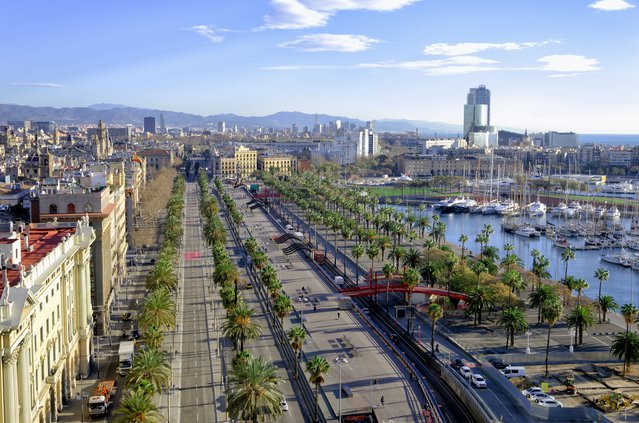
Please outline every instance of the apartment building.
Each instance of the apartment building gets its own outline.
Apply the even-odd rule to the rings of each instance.
[[[93,327],[90,287],[91,246],[96,236],[86,216],[74,222],[38,224],[15,228],[11,223],[2,225],[0,229],[0,252],[2,264],[2,284],[0,288],[0,345],[2,353],[2,363],[0,367],[0,423],[56,422],[63,403],[77,392],[77,375],[87,375],[91,355]]]

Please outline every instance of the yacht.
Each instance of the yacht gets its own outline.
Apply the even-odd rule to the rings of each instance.
[[[581,209],[580,203],[576,202],[571,202],[568,207],[564,210],[564,216],[567,218],[571,218],[578,214]]]
[[[622,253],[606,253],[601,256],[601,260],[609,263],[614,264],[620,265],[624,267],[631,267],[632,263],[631,258]]]
[[[639,241],[635,240],[630,240],[626,245],[626,247],[630,249],[635,251],[639,251]]]
[[[518,206],[516,203],[511,200],[507,200],[507,201],[501,203],[495,207],[495,213],[502,215],[507,214],[514,212],[517,208]]]
[[[524,237],[532,238],[533,237],[538,237],[542,234],[533,227],[529,225],[523,225],[515,229],[514,233],[517,235]]]
[[[594,217],[601,218],[605,215],[606,211],[607,210],[603,207],[597,207],[594,212]]]
[[[483,208],[482,213],[482,214],[487,215],[495,214],[497,213],[496,209],[499,205],[498,201],[494,201],[489,203]]]
[[[567,208],[566,204],[562,202],[561,202],[554,208],[553,209],[551,215],[554,217],[559,217],[564,216],[565,212],[565,211]]]
[[[445,205],[440,208],[441,213],[450,213],[454,212],[456,207],[460,204],[466,201],[466,199],[464,196],[460,196],[451,201],[450,201]]]
[[[466,198],[453,206],[454,210],[454,212],[459,213],[467,213],[477,206],[477,201],[471,198]]]
[[[450,198],[446,198],[444,199],[439,201],[434,204],[433,203],[433,208],[438,209],[440,209],[449,204],[452,200]]]
[[[621,216],[621,214],[617,207],[613,206],[606,211],[606,217],[610,219],[619,219]]]
[[[528,211],[530,216],[533,217],[538,217],[542,216],[546,214],[547,209],[545,204],[539,201],[538,201],[531,203],[528,207]]]

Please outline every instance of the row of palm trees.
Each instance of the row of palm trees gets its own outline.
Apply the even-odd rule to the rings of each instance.
[[[120,407],[116,412],[116,422],[121,423],[158,423],[164,420],[153,400],[154,395],[161,392],[163,387],[168,388],[171,382],[171,369],[165,351],[161,350],[164,338],[164,332],[175,327],[177,315],[176,302],[171,294],[176,291],[178,282],[174,267],[177,263],[179,247],[183,236],[183,217],[185,181],[183,177],[177,177],[174,182],[171,196],[166,204],[167,216],[164,226],[164,239],[155,266],[146,279],[146,286],[149,293],[145,299],[138,317],[139,326],[143,334],[144,345],[134,355],[131,369],[126,378],[127,393],[123,397],[120,403]]]

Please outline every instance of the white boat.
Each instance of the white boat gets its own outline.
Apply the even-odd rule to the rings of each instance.
[[[562,202],[561,202],[554,208],[553,209],[551,215],[555,217],[562,216],[564,216],[565,212],[565,211],[567,208],[566,204]]]
[[[567,218],[571,218],[578,214],[580,212],[581,208],[580,204],[577,202],[571,202],[568,207],[564,210],[564,216]]]
[[[631,258],[622,253],[608,253],[601,256],[601,260],[613,264],[620,265],[624,267],[631,267],[633,262]]]
[[[639,251],[639,241],[633,240],[626,243],[626,247],[630,249],[635,251]]]
[[[597,207],[594,212],[594,216],[600,218],[604,216],[606,212],[606,209],[603,207]]]
[[[532,237],[538,237],[542,234],[538,231],[536,229],[529,225],[523,225],[515,229],[514,233],[519,236],[531,238]]]
[[[446,199],[441,200],[434,204],[433,203],[433,208],[438,209],[448,205],[452,200],[450,198],[446,198]]]
[[[501,203],[495,207],[495,212],[500,215],[504,214],[508,214],[515,211],[518,206],[516,203],[511,200],[508,200]]]
[[[538,217],[542,216],[546,214],[547,209],[545,204],[539,201],[537,201],[528,205],[528,212],[531,217]]]
[[[455,212],[458,213],[465,213],[470,212],[473,208],[477,206],[477,201],[471,198],[466,198],[453,206]]]
[[[449,202],[445,205],[440,208],[441,213],[450,213],[455,211],[456,207],[460,204],[464,203],[467,199],[463,196],[459,196],[453,200],[449,200]]]
[[[621,214],[617,207],[615,207],[613,206],[606,211],[606,217],[610,219],[619,219],[621,216]]]

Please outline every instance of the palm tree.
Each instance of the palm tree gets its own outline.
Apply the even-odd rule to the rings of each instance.
[[[607,269],[603,268],[599,268],[595,271],[594,276],[599,282],[598,297],[601,297],[602,282],[608,281],[609,277],[609,272]]]
[[[566,320],[569,327],[573,327],[577,329],[578,340],[577,344],[581,345],[583,342],[583,329],[595,325],[595,318],[592,309],[589,307],[584,305],[578,304],[571,311]]]
[[[450,291],[450,281],[452,273],[456,265],[457,265],[459,261],[457,257],[453,252],[449,252],[446,256],[445,261],[444,263],[446,267],[448,272],[447,279],[447,291]]]
[[[443,317],[443,309],[439,304],[435,303],[431,303],[428,308],[427,313],[431,321],[431,354],[434,355],[435,353],[434,345],[435,339],[436,321]]]
[[[567,288],[567,292],[565,289],[564,292],[564,301],[563,299],[564,304],[568,304],[568,299],[567,297],[572,295],[572,291],[574,290],[577,285],[577,280],[574,276],[570,275],[568,275],[560,282]],[[568,294],[565,293],[568,292]]]
[[[236,351],[238,342],[240,343],[240,351],[244,351],[244,341],[247,339],[256,339],[261,335],[262,329],[261,325],[251,320],[254,310],[243,304],[238,304],[230,313],[222,327],[224,336],[229,338],[233,341]]]
[[[421,252],[415,248],[411,248],[407,250],[407,251],[403,261],[403,265],[415,269],[419,266],[423,259]]]
[[[522,331],[526,330],[528,326],[525,315],[521,309],[517,307],[508,307],[502,311],[502,315],[496,323],[506,330],[506,348],[508,348],[510,338],[510,346],[514,346],[514,336],[516,332]]]
[[[511,266],[515,265],[519,265],[521,266],[523,265],[523,261],[515,254],[506,253],[508,254],[503,258],[502,259],[500,264],[502,268],[505,267],[507,272],[508,271],[510,270]],[[507,244],[505,245],[513,247],[512,246],[511,244]]]
[[[141,390],[135,389],[128,392],[122,397],[118,409],[114,412],[115,416],[114,423],[159,423],[164,422],[164,418],[158,411],[158,409],[151,397]]]
[[[550,266],[550,261],[544,256],[539,253],[536,257],[533,257],[532,273],[536,276],[538,284],[541,284],[544,279],[548,279],[552,278],[548,270]],[[532,252],[537,251],[536,249]]]
[[[164,339],[162,331],[156,326],[151,326],[144,332],[144,342],[147,347],[155,349],[159,349],[162,345]]]
[[[371,243],[366,252],[366,253],[368,257],[371,261],[371,277],[374,277],[375,273],[374,272],[374,262],[375,258],[379,255],[380,250],[378,246],[374,243]]]
[[[289,342],[295,354],[295,370],[294,374],[296,379],[298,376],[298,359],[300,354],[302,350],[307,336],[307,332],[303,327],[299,326],[294,326],[288,331],[287,335]]]
[[[474,326],[481,325],[482,317],[483,309],[492,307],[493,303],[493,299],[494,293],[487,287],[483,285],[478,285],[470,294],[468,300],[468,311],[474,313]]]
[[[616,358],[624,360],[623,377],[625,377],[627,369],[633,363],[639,362],[639,335],[635,332],[625,332],[623,333],[617,334],[611,346],[611,352]]]
[[[417,224],[419,228],[420,232],[420,238],[424,238],[426,229],[430,228],[430,219],[426,216],[421,216],[418,221]]]
[[[353,229],[345,224],[342,228],[341,230],[341,234],[343,238],[344,242],[343,247],[343,270],[344,276],[346,273],[346,262],[347,258],[346,249],[346,244],[347,240],[350,240],[353,234]]]
[[[568,275],[568,262],[576,258],[575,253],[571,248],[567,248],[562,251],[561,256],[561,260],[564,261],[565,265],[565,274],[564,279],[566,279]]]
[[[382,261],[385,259],[384,256],[386,249],[391,248],[393,244],[392,243],[390,239],[386,236],[382,236],[382,237],[377,238],[377,244],[381,252],[380,260]]]
[[[228,384],[230,388],[227,393],[227,412],[232,419],[247,420],[256,423],[266,415],[274,418],[283,414],[280,404],[284,396],[277,386],[282,381],[277,375],[277,368],[261,357],[250,358],[246,365],[239,366],[231,370],[228,379]]]
[[[605,296],[600,296],[598,299],[598,307],[603,315],[603,321],[606,321],[606,316],[608,311],[616,311],[619,309],[619,305],[612,296],[607,295]],[[602,323],[601,314],[599,323]]]
[[[281,325],[283,330],[284,325],[283,321],[286,316],[292,311],[293,305],[292,301],[288,296],[284,294],[280,294],[275,300],[273,304],[273,309],[275,313],[280,320]]]
[[[175,303],[171,298],[169,292],[166,288],[160,288],[150,293],[145,300],[140,314],[138,320],[140,328],[144,331],[153,326],[163,329],[169,329],[175,326],[177,316],[176,311]]]
[[[580,299],[582,294],[584,290],[588,288],[589,286],[588,282],[583,278],[579,278],[575,280],[575,284],[572,287],[572,289],[576,290],[578,295],[577,300],[578,304],[580,303]]]
[[[412,291],[419,283],[421,275],[416,269],[412,268],[408,268],[403,274],[402,281],[403,285],[407,288],[407,301],[410,306],[412,299]]]
[[[364,247],[360,244],[359,243],[354,246],[353,247],[351,251],[352,256],[355,258],[356,262],[356,280],[358,284],[359,282],[359,260],[363,255],[365,251],[364,252]]]
[[[542,315],[543,319],[547,322],[548,326],[547,343],[546,347],[545,368],[546,375],[548,375],[548,362],[551,330],[553,326],[561,317],[563,313],[563,307],[557,296],[554,300],[548,302],[542,306]]]
[[[621,314],[623,317],[626,324],[626,332],[630,331],[630,326],[636,319],[639,313],[639,309],[632,304],[624,304],[620,310]]]
[[[464,234],[460,235],[458,242],[459,241],[461,244],[461,260],[464,260],[465,256],[465,244],[468,240],[468,236]]]
[[[314,356],[312,359],[306,362],[306,371],[310,374],[309,378],[309,382],[315,385],[315,403],[314,422],[319,422],[319,404],[318,406],[319,387],[324,381],[324,375],[330,371],[330,364],[323,356]]]
[[[389,305],[389,295],[390,281],[395,271],[395,269],[392,263],[385,263],[382,268],[382,272],[386,280],[386,311],[388,315]]]
[[[507,271],[503,274],[502,279],[503,283],[510,287],[512,293],[516,293],[514,292],[525,288],[526,284],[521,274],[516,270],[512,269]]]
[[[135,387],[143,380],[150,382],[158,392],[164,386],[168,386],[171,372],[169,364],[163,352],[157,349],[149,348],[145,348],[140,350],[136,353],[132,362],[132,366],[126,377],[126,384],[130,387]]]
[[[528,297],[528,303],[529,307],[538,309],[538,324],[542,322],[542,311],[543,307],[555,301],[558,296],[555,290],[551,285],[545,284],[539,284],[537,288],[530,293]]]
[[[151,291],[161,287],[167,288],[168,290],[175,291],[177,288],[177,276],[173,270],[172,263],[168,260],[164,259],[157,261],[154,268],[147,278],[146,281],[146,288]]]
[[[400,262],[403,258],[405,255],[405,250],[403,247],[399,246],[393,246],[390,251],[389,254],[389,258],[395,260],[395,272],[397,273],[399,272],[399,268]]]

